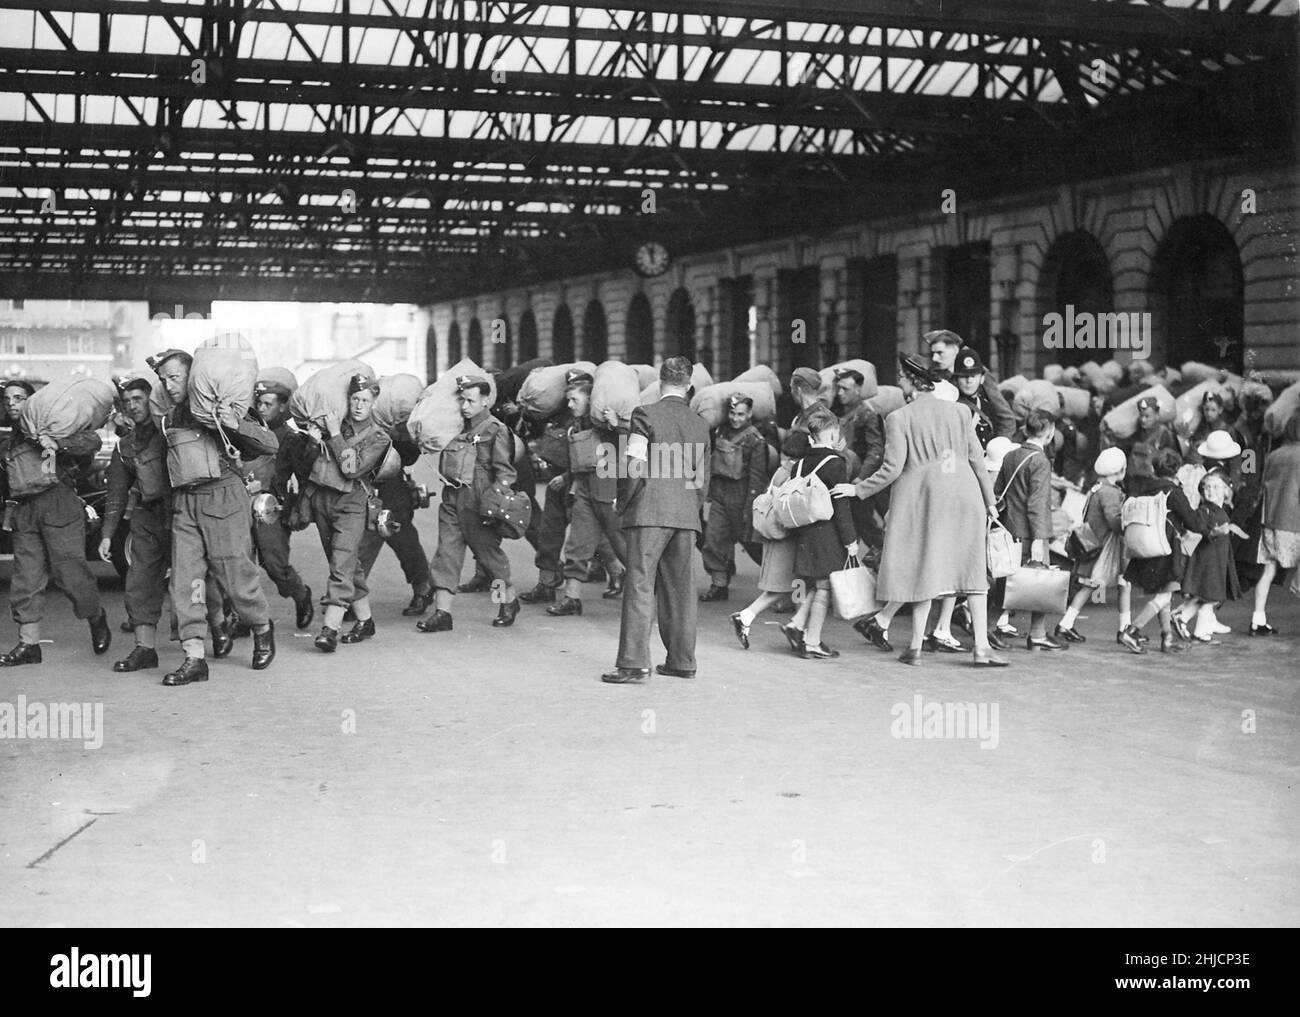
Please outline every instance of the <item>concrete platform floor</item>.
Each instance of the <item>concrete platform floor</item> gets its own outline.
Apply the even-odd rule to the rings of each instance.
[[[399,612],[409,593],[388,551],[376,571],[378,638],[324,657],[293,626],[288,602],[276,600],[280,656],[267,672],[250,671],[246,639],[203,686],[160,688],[161,670],[118,676],[108,668],[131,644],[120,632],[107,658],[96,658],[63,597],[52,598],[44,665],[0,672],[0,701],[102,703],[103,746],[37,738],[0,740],[0,923],[11,926],[715,925],[1126,926],[1288,926],[1300,921],[1297,883],[1300,602],[1276,588],[1270,619],[1290,635],[1265,641],[1237,634],[1177,657],[1134,657],[1115,644],[1113,604],[1079,623],[1091,641],[1056,655],[1012,651],[1012,669],[976,672],[962,658],[930,656],[916,669],[868,646],[843,621],[831,624],[826,641],[845,652],[834,662],[792,658],[770,615],[755,626],[749,653],[737,646],[726,617],[752,595],[756,568],[745,563],[731,604],[702,605],[698,680],[654,678],[645,686],[603,686],[597,676],[613,662],[619,607],[589,585],[583,618],[554,619],[527,607],[512,630],[493,630],[488,596],[459,596],[453,633],[422,635]],[[970,702],[998,710],[996,748],[969,738],[899,738],[890,733],[899,704]],[[295,560],[318,593],[325,574],[313,532],[295,536]],[[510,554],[525,582],[535,578],[530,551],[520,540]],[[120,588],[102,572],[113,622],[123,619]],[[1249,610],[1234,604],[1221,617],[1243,632]],[[908,626],[900,616],[892,636],[904,643]],[[432,512],[419,520],[431,541]]]

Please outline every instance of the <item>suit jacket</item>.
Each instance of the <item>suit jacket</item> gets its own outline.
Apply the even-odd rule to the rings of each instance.
[[[1043,449],[1036,445],[1027,444],[1006,454],[994,489],[1002,502],[999,506],[1001,522],[1017,540],[1050,540],[1052,536],[1051,503],[1051,466]]]
[[[708,424],[681,398],[670,395],[655,403],[637,408],[632,415],[629,447],[639,435],[647,441],[647,459],[642,461],[627,457],[619,487],[618,510],[625,528],[649,526],[700,531],[702,509],[708,493],[710,474],[710,438]]]

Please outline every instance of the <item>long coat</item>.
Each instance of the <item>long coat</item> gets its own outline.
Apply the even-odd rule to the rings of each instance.
[[[953,593],[982,593],[988,590],[985,542],[986,508],[994,499],[970,407],[921,394],[912,402],[885,417],[886,449],[881,469],[857,484],[859,497],[866,498],[893,484],[877,590],[879,600],[915,602]]]

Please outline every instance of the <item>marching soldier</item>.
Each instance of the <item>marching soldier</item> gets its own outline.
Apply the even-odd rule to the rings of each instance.
[[[567,434],[569,466],[566,473],[549,481],[547,497],[568,497],[570,506],[570,532],[564,551],[565,590],[563,599],[546,610],[549,616],[582,615],[581,587],[587,576],[592,558],[599,553],[599,540],[603,536],[612,548],[612,556],[604,560],[610,581],[604,599],[613,599],[622,595],[626,545],[614,506],[617,494],[616,469],[598,469],[602,444],[606,447],[606,463],[616,465],[618,437],[629,433],[627,428],[620,428],[617,413],[607,407],[602,424],[590,417],[593,376],[578,370],[570,370],[566,376],[566,398],[573,422]]]
[[[412,587],[412,598],[401,614],[408,617],[416,617],[424,614],[433,600],[433,593],[428,558],[423,549],[415,522],[415,501],[406,470],[413,466],[421,454],[418,446],[411,438],[405,424],[399,424],[392,432],[392,446],[397,452],[404,470],[397,475],[379,482],[378,493],[383,508],[388,510],[398,529],[389,536],[382,536],[377,529],[369,529],[363,534],[359,550],[359,561],[364,574],[368,577],[385,542],[395,553],[407,581]]]
[[[374,489],[374,476],[383,462],[391,441],[371,417],[380,386],[368,375],[358,374],[349,381],[349,415],[341,421],[335,415],[308,425],[307,432],[316,443],[316,457],[303,492],[309,515],[316,523],[330,571],[323,627],[314,644],[324,652],[334,652],[340,640],[349,645],[373,637],[376,632],[370,606],[366,573],[359,560],[359,549],[367,529],[370,497]],[[340,638],[339,630],[349,605],[357,618],[352,628]]]
[[[289,426],[288,403],[291,393],[288,387],[279,382],[262,380],[255,387],[256,406],[263,423],[276,437],[279,447],[274,455],[260,456],[245,464],[253,478],[250,493],[270,492],[284,507],[289,500],[288,483],[298,461],[306,452],[302,436]],[[279,517],[268,521],[254,514],[253,535],[258,557],[280,596],[294,601],[296,627],[301,630],[310,626],[315,610],[311,590],[290,562],[290,532],[286,522],[288,513],[282,509]]]
[[[75,479],[102,445],[95,431],[82,431],[58,441],[45,435],[37,441],[24,436],[20,429],[21,410],[35,389],[26,381],[9,381],[2,387],[5,408],[13,434],[0,441],[0,460],[5,474],[6,528],[11,529],[15,568],[11,582],[11,617],[19,626],[19,643],[10,651],[0,655],[0,667],[41,663],[40,624],[43,617],[45,591],[52,577],[72,602],[76,617],[89,622],[94,654],[104,654],[111,644],[111,633],[94,578],[85,560],[85,507],[76,492]]]
[[[727,404],[727,421],[712,433],[712,458],[708,499],[708,520],[704,533],[702,555],[705,568],[711,579],[711,587],[698,598],[704,602],[728,600],[730,579],[735,573],[735,544],[752,541],[751,511],[754,497],[764,491],[777,465],[777,456],[752,422],[753,399],[738,393],[730,397]]]
[[[164,676],[163,685],[174,686],[209,680],[202,631],[207,621],[205,582],[209,570],[242,619],[252,627],[254,644],[251,666],[258,670],[268,667],[275,655],[274,628],[261,584],[260,571],[253,559],[251,503],[242,475],[242,456],[274,455],[279,443],[251,409],[241,418],[233,405],[221,408],[216,433],[199,423],[190,411],[188,385],[192,357],[173,348],[148,359],[175,406],[164,419],[163,432],[168,448],[168,472],[173,489],[171,597],[185,658],[180,667]]]
[[[488,412],[487,398],[491,388],[487,379],[479,375],[462,375],[457,378],[457,390],[463,422],[461,433],[441,452],[440,471],[447,482],[439,508],[438,544],[431,567],[435,596],[435,613],[416,624],[420,632],[451,631],[453,622],[450,609],[468,546],[494,582],[494,594],[503,599],[493,627],[512,626],[521,606],[511,581],[509,562],[501,546],[501,535],[485,524],[479,513],[481,495],[495,483],[512,484],[517,476],[513,462],[513,437],[506,426]]]
[[[145,378],[135,378],[122,384],[123,407],[132,427],[120,440],[113,453],[108,470],[104,521],[98,553],[102,560],[111,561],[110,547],[118,529],[129,513],[132,555],[125,582],[126,617],[135,637],[135,645],[126,658],[113,663],[113,671],[121,673],[159,666],[156,647],[157,627],[161,617],[170,552],[170,487],[166,464],[167,448],[162,434],[152,418],[149,404],[151,385]]]

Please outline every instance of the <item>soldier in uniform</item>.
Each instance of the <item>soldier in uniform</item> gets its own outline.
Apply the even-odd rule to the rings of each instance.
[[[289,480],[294,474],[298,459],[306,454],[305,442],[301,434],[289,426],[288,403],[291,394],[288,387],[279,382],[262,380],[255,387],[256,406],[263,423],[276,437],[279,447],[274,455],[259,456],[245,464],[253,479],[249,490],[253,494],[264,492],[273,494],[283,507],[289,501]],[[258,557],[280,596],[294,601],[296,627],[301,630],[310,626],[315,610],[312,593],[290,561],[290,531],[287,525],[287,512],[282,510],[279,518],[270,521],[254,516],[253,535]]]
[[[491,384],[482,375],[462,375],[457,378],[457,390],[463,422],[462,430],[441,453],[440,471],[448,482],[439,509],[438,545],[431,566],[435,597],[435,612],[417,624],[419,632],[451,631],[453,622],[450,608],[457,589],[467,547],[472,550],[493,581],[493,594],[502,604],[492,624],[498,628],[512,626],[521,606],[511,581],[509,562],[501,546],[501,535],[485,524],[479,513],[481,494],[495,483],[512,484],[517,477],[513,461],[513,437],[505,425],[489,413],[487,402]]]
[[[704,533],[702,555],[705,568],[711,579],[711,587],[698,598],[704,602],[728,600],[730,579],[735,572],[735,545],[752,541],[751,516],[754,497],[765,490],[777,465],[777,456],[752,422],[753,400],[738,393],[728,398],[727,421],[712,433],[712,460],[708,497],[708,521]]]
[[[617,495],[617,452],[620,434],[627,435],[627,428],[620,428],[617,413],[608,407],[602,422],[598,423],[590,417],[593,376],[574,369],[566,375],[566,399],[572,421],[568,434],[568,471],[548,484],[548,500],[553,496],[568,497],[571,521],[569,537],[564,549],[565,594],[562,600],[547,609],[548,616],[582,615],[581,587],[587,576],[592,558],[598,554],[601,536],[608,541],[613,554],[604,560],[611,584],[604,594],[605,600],[621,596],[626,555],[626,545],[614,506]]]
[[[399,529],[385,537],[376,529],[369,529],[363,534],[359,550],[359,560],[364,574],[368,577],[385,542],[396,555],[405,577],[412,588],[412,598],[402,612],[405,617],[417,617],[423,615],[433,600],[433,593],[428,558],[422,546],[415,522],[415,503],[410,481],[406,471],[415,464],[421,454],[418,446],[411,438],[405,424],[398,424],[392,431],[392,446],[399,456],[403,470],[396,475],[378,482],[378,494],[383,508],[388,510]]]
[[[40,626],[44,611],[44,595],[51,577],[71,600],[76,617],[89,622],[93,651],[102,655],[111,645],[111,633],[94,578],[85,560],[85,508],[75,489],[75,479],[102,445],[95,431],[81,431],[59,441],[45,435],[34,441],[20,431],[21,411],[35,389],[26,381],[9,381],[3,386],[3,397],[12,435],[0,442],[0,458],[5,476],[6,522],[12,530],[14,570],[10,585],[12,618],[19,626],[19,643],[0,657],[0,667],[41,663]]]
[[[361,564],[359,550],[368,525],[368,503],[375,488],[374,479],[391,443],[387,434],[373,421],[372,412],[380,387],[370,376],[359,373],[349,381],[349,414],[341,422],[335,415],[308,425],[307,432],[316,444],[314,461],[303,494],[310,516],[316,523],[330,572],[323,626],[314,644],[324,652],[335,652],[339,641],[350,644],[371,638],[376,632],[370,606],[366,573]],[[357,619],[351,629],[340,638],[339,631],[346,610],[350,605]]]
[[[170,559],[171,489],[167,471],[165,441],[150,412],[150,383],[144,378],[133,378],[122,385],[123,404],[132,429],[121,438],[113,453],[108,470],[104,520],[98,552],[103,561],[111,561],[110,547],[117,531],[129,513],[131,556],[125,583],[125,607],[136,644],[127,656],[112,665],[115,672],[129,672],[158,666],[156,639],[166,589],[165,578]]]
[[[871,476],[883,462],[885,445],[883,417],[865,401],[861,392],[865,379],[860,372],[850,369],[840,369],[835,374],[835,388],[842,411],[840,420],[845,449],[859,460],[858,468],[850,476],[851,480],[859,480]],[[850,506],[857,534],[864,545],[877,551],[883,546],[883,529],[878,522],[888,511],[888,490],[866,499],[855,499]]]
[[[254,642],[251,666],[260,670],[269,666],[275,655],[274,631],[258,567],[253,559],[251,503],[243,478],[242,457],[275,454],[279,443],[251,408],[241,417],[234,406],[224,405],[218,415],[219,429],[209,429],[196,420],[189,406],[188,383],[192,357],[174,348],[149,359],[174,407],[164,419],[163,432],[168,445],[168,470],[173,489],[171,597],[185,658],[180,667],[164,676],[163,685],[174,686],[209,680],[202,631],[208,619],[206,580],[209,570],[242,619],[251,626]]]

